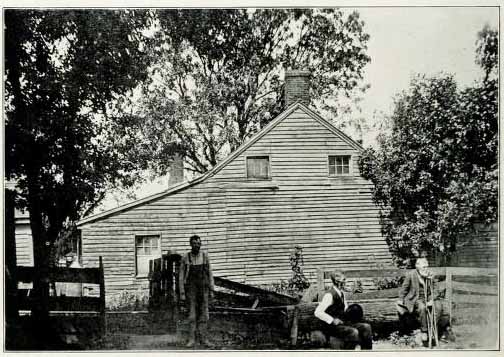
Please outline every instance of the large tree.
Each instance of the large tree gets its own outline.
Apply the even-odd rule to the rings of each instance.
[[[356,12],[347,14],[337,9],[262,9],[185,10],[159,10],[155,11],[157,20],[156,37],[158,41],[151,54],[157,61],[151,68],[150,82],[145,83],[137,104],[128,116],[120,116],[126,125],[140,139],[137,153],[151,157],[151,167],[163,174],[167,167],[166,152],[178,151],[184,156],[188,169],[198,173],[206,171],[272,119],[284,109],[282,73],[287,69],[306,69],[312,72],[311,92],[314,104],[330,119],[349,110],[347,104],[366,88],[361,83],[364,66],[371,60],[366,53],[369,36],[363,30],[364,24]],[[126,108],[133,103],[125,103]]]
[[[124,142],[114,141],[108,134],[108,104],[146,79],[147,56],[144,47],[148,44],[142,32],[149,24],[149,13],[142,11],[78,10],[5,10],[5,33],[6,115],[5,131],[6,143],[6,178],[16,180],[19,194],[18,205],[29,210],[34,247],[34,262],[36,275],[34,279],[34,295],[42,300],[35,307],[34,315],[46,316],[47,312],[47,282],[46,277],[51,247],[66,224],[77,219],[103,196],[107,188],[119,183],[127,185],[131,183],[138,168],[125,160],[126,146]]]
[[[455,251],[460,238],[473,232],[474,223],[487,223],[497,220],[497,160],[498,104],[496,32],[487,28],[478,36],[476,62],[481,65],[484,71],[483,79],[471,87],[460,90],[451,75],[441,75],[430,78],[419,76],[413,79],[410,88],[396,98],[394,111],[391,117],[391,133],[381,136],[378,150],[368,149],[363,155],[360,163],[361,173],[374,183],[374,199],[381,207],[384,231],[388,243],[399,263],[418,255],[422,251],[433,251],[443,254],[446,265]]]

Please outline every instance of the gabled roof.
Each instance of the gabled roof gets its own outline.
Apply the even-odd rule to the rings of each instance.
[[[290,106],[267,125],[239,147],[225,159],[204,174],[192,180],[181,183],[161,192],[129,203],[107,211],[84,218],[77,222],[77,226],[81,226],[130,209],[162,198],[180,191],[195,185],[216,174],[227,165],[274,128],[284,119],[298,109],[302,110],[312,118],[317,121],[350,146],[359,152],[363,150],[362,146],[338,129],[330,122],[322,117],[299,101],[294,103]]]

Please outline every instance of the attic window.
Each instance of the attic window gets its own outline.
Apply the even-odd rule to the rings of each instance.
[[[252,179],[269,179],[270,177],[269,156],[251,156],[247,158],[246,162],[247,166],[247,178]]]
[[[329,176],[346,176],[350,175],[350,162],[351,156],[349,155],[339,155],[335,156],[329,156]]]

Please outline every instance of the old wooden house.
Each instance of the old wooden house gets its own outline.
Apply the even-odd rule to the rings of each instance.
[[[314,280],[317,267],[363,268],[390,265],[392,261],[387,245],[381,233],[377,207],[371,201],[371,185],[359,175],[358,162],[361,146],[307,106],[309,73],[294,70],[286,75],[286,102],[291,104],[276,118],[214,168],[196,179],[174,186],[163,192],[81,220],[78,225],[81,231],[83,266],[97,266],[98,256],[103,256],[107,293],[147,286],[148,261],[166,252],[183,252],[189,250],[189,237],[194,234],[201,235],[204,249],[208,250],[216,276],[254,284],[272,283],[288,279],[292,275],[289,258],[295,246],[303,247],[305,275]]]

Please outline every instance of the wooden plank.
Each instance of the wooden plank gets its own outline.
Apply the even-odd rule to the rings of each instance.
[[[284,309],[283,307],[280,309],[274,310],[276,309],[267,309],[269,310],[257,309],[248,308],[234,307],[215,306],[210,309],[214,311],[224,312],[245,313],[261,315],[270,315],[280,310],[280,311]]]
[[[372,324],[386,322],[397,321],[397,312],[395,304],[395,299],[380,299],[382,300],[360,301],[359,302],[363,309],[365,320]],[[299,304],[299,317],[298,326],[299,330],[304,332],[312,330],[319,327],[318,319],[314,316],[314,312],[318,304],[319,303],[307,303],[305,304]]]
[[[452,276],[452,270],[450,269],[446,269],[446,277],[445,284],[446,288],[445,297],[446,300],[448,305],[448,312],[450,324],[451,324],[452,317],[453,297]]]
[[[99,269],[95,268],[69,268],[58,267],[50,269],[49,276],[52,282],[71,282],[94,283],[98,281],[100,277],[100,273]],[[31,282],[33,277],[33,267],[21,266],[17,268],[18,278],[19,281],[27,282]]]
[[[324,283],[324,271],[320,268],[318,268],[317,271],[317,290],[318,301],[321,301],[324,293],[325,288]]]
[[[482,294],[490,294],[497,295],[498,293],[498,286],[485,285],[470,283],[465,283],[454,281],[452,281],[452,289],[455,290],[468,292],[472,292]]]
[[[348,270],[344,270],[345,276],[348,278],[366,278],[387,277],[391,277],[404,276],[409,270],[407,269],[388,268],[384,269],[370,269]],[[436,276],[440,276],[445,275],[445,268],[441,267],[432,267],[428,269]],[[324,271],[324,279],[329,279],[331,271]]]
[[[379,299],[386,299],[397,298],[399,295],[400,286],[396,288],[386,289],[382,290],[368,291],[361,293],[346,293],[345,295],[348,300],[362,301],[366,300]]]
[[[211,223],[220,222],[229,226],[221,227],[220,231],[229,231],[231,234],[235,229],[238,233],[240,226],[244,226],[245,232],[249,231],[253,232],[263,228],[270,231],[275,232],[275,225],[277,225],[279,232],[291,232],[296,233],[294,227],[299,228],[308,228],[312,231],[317,232],[324,232],[327,236],[332,231],[336,230],[343,234],[347,231],[356,229],[375,232],[380,226],[372,219],[366,219],[360,218],[359,220],[345,219],[341,219],[336,222],[327,222],[321,223],[313,222],[307,217],[298,217],[300,221],[288,222],[287,217],[276,222],[272,221],[265,221],[257,217],[249,217],[248,222],[245,214],[241,217],[236,217],[232,220],[225,219],[212,221]],[[121,243],[133,247],[130,237],[136,232],[140,231],[150,232],[148,227],[135,230],[133,228],[117,230],[112,226],[104,230],[93,232],[89,232],[88,239],[92,239],[97,242],[109,238],[111,234],[116,234],[116,239],[112,241],[102,242],[104,246],[113,246]],[[182,229],[174,225],[167,225],[163,226],[161,222],[149,222],[150,229],[163,230],[170,231],[170,234],[179,236],[178,239],[182,239],[187,232]],[[366,234],[361,233],[361,237],[365,238]],[[235,225],[229,224],[227,223],[235,223]]]
[[[482,268],[472,267],[468,268],[464,267],[450,267],[446,269],[451,271],[452,276],[469,276],[490,275],[497,275],[498,271],[498,269],[492,268]]]
[[[99,279],[98,279],[100,294],[99,298],[100,300],[100,305],[99,309],[100,313],[104,316],[104,320],[105,318],[105,291],[104,270],[103,260],[101,254],[99,257],[99,269],[98,267],[99,273]],[[104,321],[105,324],[105,320]]]
[[[357,298],[354,295],[353,299],[348,299],[349,304],[350,303],[361,303],[359,304],[368,303],[377,303],[375,304],[384,303],[390,303],[395,306],[395,301],[398,299],[395,297],[373,298],[369,299],[365,299]]]
[[[216,290],[218,291],[214,291],[214,296],[215,306],[229,307],[238,306],[250,306],[253,302],[254,297],[243,295],[233,294],[220,291]]]
[[[295,346],[297,345],[298,333],[298,328],[299,312],[299,308],[300,307],[296,306],[293,312],[293,316],[292,321],[290,332],[291,346]]]
[[[283,305],[296,303],[298,300],[292,297],[274,292],[269,291],[255,287],[249,285],[243,284],[219,277],[214,277],[214,285],[229,289],[248,294],[253,296],[258,297],[264,302],[279,304]]]
[[[373,211],[359,213],[358,208],[355,211],[343,210],[339,212],[324,211],[321,207],[320,211],[315,212],[307,209],[306,211],[286,211],[273,213],[269,212],[264,212],[260,209],[254,210],[251,209],[232,214],[213,216],[211,221],[206,222],[206,217],[192,217],[196,221],[191,223],[192,229],[196,229],[206,231],[209,224],[228,225],[242,225],[245,221],[247,226],[267,227],[282,226],[288,228],[294,225],[299,227],[304,226],[319,230],[325,227],[329,227],[329,230],[334,229],[344,230],[346,226],[353,227],[365,225],[375,227],[378,225],[377,218],[377,211]],[[103,244],[113,244],[119,240],[123,240],[129,245],[133,245],[127,236],[133,234],[139,234],[143,232],[149,233],[153,230],[169,230],[176,234],[183,235],[188,232],[179,224],[192,220],[187,219],[181,220],[177,223],[173,222],[166,222],[172,219],[168,216],[163,218],[154,218],[143,220],[125,220],[121,222],[111,223],[108,227],[93,231],[88,231],[88,237],[98,239],[101,237],[107,239]],[[112,233],[116,237],[114,241],[108,241]]]
[[[497,296],[479,295],[471,295],[457,294],[453,294],[452,299],[453,303],[460,303],[479,304],[490,305],[497,304],[498,300]]]
[[[101,308],[101,299],[96,297],[82,297],[60,296],[55,297],[49,297],[49,311],[91,311],[100,312]],[[20,310],[31,310],[33,304],[39,303],[34,298],[25,296],[20,296],[18,301]]]
[[[297,222],[292,218],[299,216],[300,219],[305,219],[307,224],[317,226],[320,224],[327,226],[331,226],[339,225],[327,220],[327,217],[333,217],[338,223],[349,222],[356,224],[356,219],[367,221],[376,221],[378,218],[378,210],[372,209],[360,211],[356,207],[354,211],[342,208],[340,211],[333,212],[329,211],[324,212],[322,208],[317,213],[309,210],[296,212],[294,209],[291,213],[287,210],[279,212],[279,211],[267,209],[253,209],[249,207],[240,211],[237,213],[228,215],[227,222],[232,223],[241,223],[241,219],[246,219],[249,215],[254,214],[256,221],[273,224],[276,222],[283,222],[287,223]],[[167,216],[161,216],[157,217],[150,217],[143,219],[134,219],[122,218],[110,223],[105,229],[114,229],[120,234],[129,234],[125,232],[144,230],[152,232],[152,227],[135,227],[140,223],[147,223],[155,225],[162,224],[161,227],[168,227],[171,225],[180,227],[181,220],[187,220],[195,227],[202,227],[206,228],[208,224],[206,216],[180,217],[178,222],[166,223]],[[319,218],[319,222],[312,222],[315,218]],[[322,217],[326,217],[325,221]]]
[[[406,274],[406,270],[402,269],[363,269],[359,270],[344,270],[344,275],[345,273],[346,278],[360,278],[367,277],[365,278],[382,277],[387,277],[402,276]],[[329,279],[330,277],[331,271],[324,271],[324,279]]]

